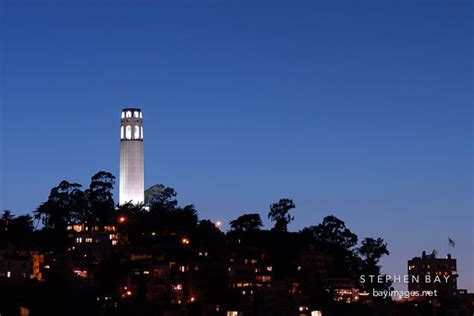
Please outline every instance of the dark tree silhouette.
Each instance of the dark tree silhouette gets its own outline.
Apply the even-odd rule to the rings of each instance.
[[[356,278],[360,270],[360,259],[354,249],[354,247],[357,243],[358,239],[357,235],[353,233],[348,229],[343,221],[332,215],[331,215],[324,218],[322,223],[304,229],[301,233],[304,236],[308,236],[316,242],[319,248],[323,249],[331,255],[334,259],[334,264],[331,268],[333,274]]]
[[[104,224],[102,225],[109,224],[114,217],[115,203],[113,199],[113,190],[115,182],[115,178],[110,172],[100,171],[93,176],[92,175],[90,186],[85,192],[89,205],[89,211],[85,219],[93,223]]]
[[[34,212],[34,219],[41,219],[45,229],[49,230],[64,231],[68,222],[72,221],[84,213],[85,206],[84,199],[84,192],[81,191],[81,185],[76,183],[70,183],[67,181],[63,180],[58,186],[53,188],[51,191],[47,201],[42,203]]]
[[[387,248],[387,245],[382,238],[372,239],[374,238],[366,238],[362,241],[361,246],[357,249],[362,258],[365,264],[370,267],[378,267],[378,264],[382,256],[390,254]]]
[[[146,190],[145,198],[149,207],[149,211],[146,216],[147,222],[145,225],[147,231],[163,230],[168,232],[189,231],[195,228],[198,222],[198,217],[196,209],[193,205],[189,205],[182,207],[178,206],[178,202],[176,198],[177,194],[173,188],[167,187],[161,184],[157,184]]]
[[[286,232],[288,224],[295,218],[289,214],[289,211],[295,207],[295,205],[291,199],[280,199],[278,202],[270,205],[270,211],[268,215],[268,218],[275,223],[273,230]]]
[[[13,216],[9,210],[5,210],[2,215],[0,222],[0,240],[8,241],[12,244],[20,247],[24,246],[31,240],[31,236],[33,232],[33,228],[32,217],[29,215]]]
[[[385,255],[389,255],[389,252],[387,248],[387,245],[382,238],[372,239],[374,238],[365,238],[362,242],[360,247],[357,250],[357,251],[361,257],[361,270],[360,274],[367,275],[380,275],[381,268],[379,264],[380,259]],[[366,282],[359,285],[364,289],[370,291],[375,288],[379,290],[388,289],[391,285],[391,283],[376,283]]]
[[[263,226],[261,218],[259,214],[255,213],[251,214],[245,214],[238,217],[237,219],[230,221],[230,225],[232,230],[241,231],[251,231],[258,230]]]
[[[162,184],[157,184],[152,186],[145,191],[145,205],[149,206],[153,206],[157,207],[158,206],[163,209],[169,210],[173,210],[177,207],[178,203],[176,199],[177,194],[173,188],[167,187]]]
[[[307,228],[319,242],[332,245],[338,245],[344,249],[349,250],[357,244],[358,239],[357,235],[353,233],[346,227],[344,222],[336,217],[331,215],[324,218],[322,223],[321,223],[316,226],[312,226]]]
[[[9,227],[10,222],[13,220],[14,216],[12,215],[10,210],[4,210],[2,214],[2,217],[0,223],[0,232],[7,232]]]

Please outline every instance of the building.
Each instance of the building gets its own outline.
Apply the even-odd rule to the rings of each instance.
[[[449,253],[446,258],[438,258],[435,251],[428,256],[424,250],[421,257],[415,257],[408,261],[408,274],[409,276],[408,291],[417,291],[421,294],[425,293],[425,295],[415,296],[411,296],[411,300],[420,300],[432,298],[444,299],[457,295],[457,266],[456,259],[451,258]],[[428,292],[433,292],[431,297]]]
[[[35,264],[39,265],[39,258],[29,254],[23,255],[16,254],[9,257],[0,257],[0,285],[8,284],[21,285],[25,284],[28,280],[33,279],[41,280],[38,276],[39,270],[39,266],[34,266]]]
[[[144,156],[143,133],[143,120],[141,110],[137,108],[123,108],[121,115],[120,138],[120,164],[119,187],[119,203],[122,204],[129,202],[136,204],[144,202]]]

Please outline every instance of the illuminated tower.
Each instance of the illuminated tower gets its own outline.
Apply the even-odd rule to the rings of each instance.
[[[126,108],[122,110],[121,116],[120,137],[120,167],[119,190],[119,200],[120,205],[131,201],[133,204],[144,203],[144,158],[143,135],[143,123],[141,110],[137,108]]]

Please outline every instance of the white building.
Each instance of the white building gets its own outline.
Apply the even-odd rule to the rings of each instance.
[[[126,108],[122,110],[121,116],[120,137],[120,167],[119,190],[119,202],[121,205],[129,202],[136,204],[144,202],[144,158],[143,135],[143,121],[141,109],[136,108]]]

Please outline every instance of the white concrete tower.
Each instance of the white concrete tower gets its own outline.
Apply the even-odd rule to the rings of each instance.
[[[131,201],[133,204],[144,203],[144,158],[143,135],[143,123],[141,110],[137,108],[123,108],[121,115],[120,138],[120,167],[119,190],[119,195],[120,205]]]

